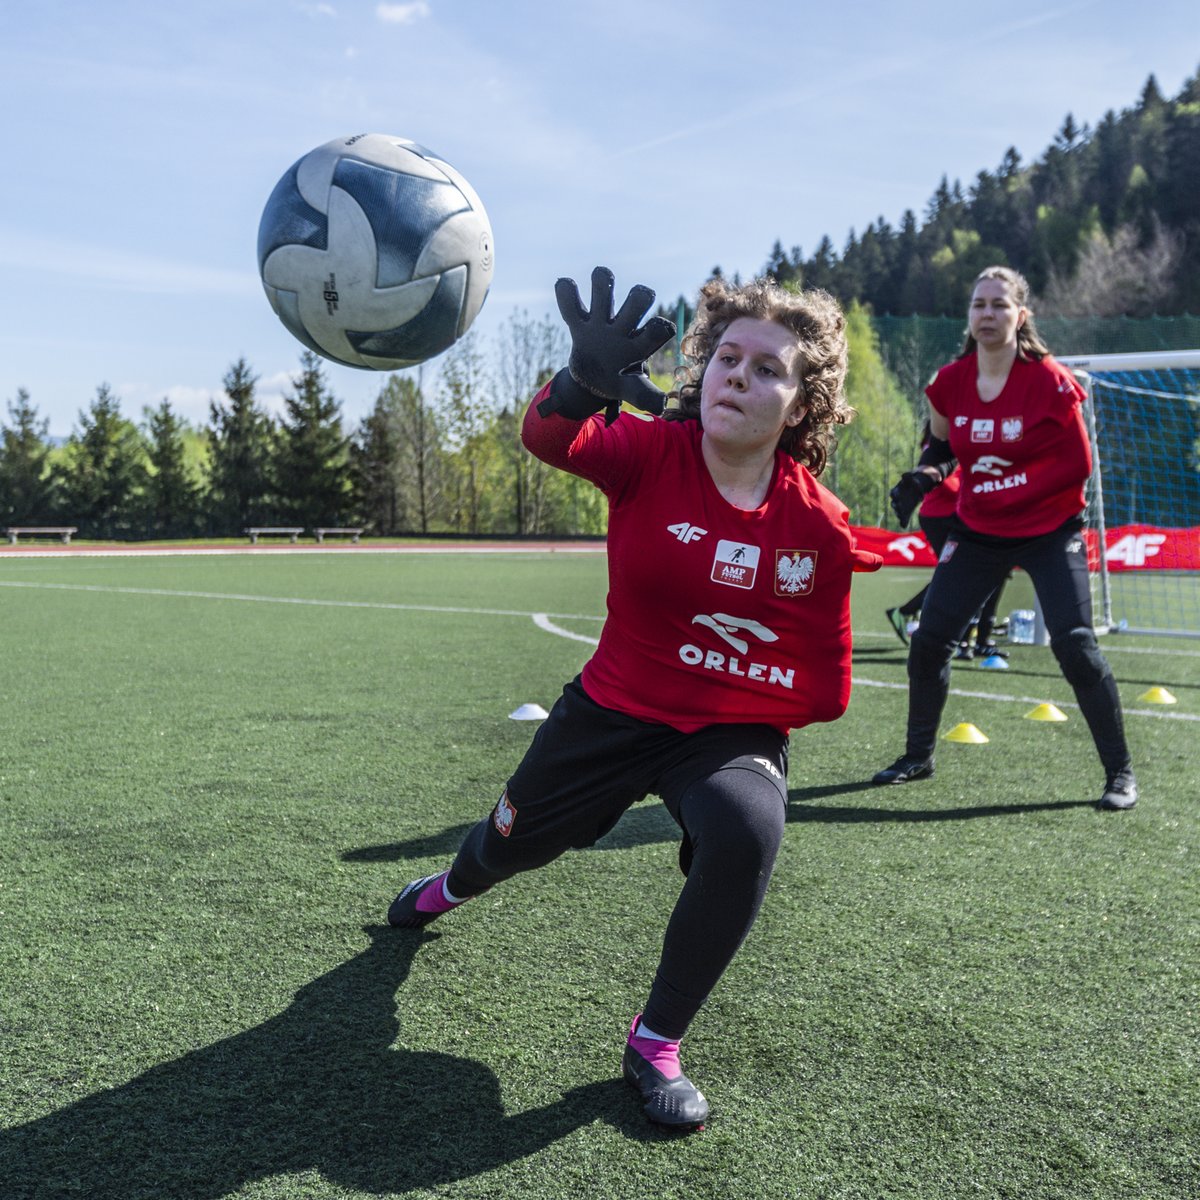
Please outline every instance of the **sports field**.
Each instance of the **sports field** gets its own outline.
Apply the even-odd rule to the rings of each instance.
[[[2,1200],[431,1197],[491,1200],[924,1197],[1188,1200],[1200,1193],[1200,642],[1104,639],[1121,687],[1143,798],[1131,814],[1094,811],[1103,778],[1090,739],[1047,648],[1015,646],[1007,673],[958,664],[944,728],[969,721],[991,739],[984,746],[941,742],[935,779],[886,791],[863,783],[902,750],[904,651],[883,615],[919,586],[920,571],[855,578],[856,693],[842,721],[794,734],[786,838],[759,924],[684,1042],[684,1066],[713,1106],[707,1130],[682,1138],[649,1127],[617,1067],[629,1019],[644,999],[679,877],[674,825],[655,801],[637,806],[603,843],[497,889],[417,935],[386,928],[382,915],[400,885],[447,862],[466,826],[489,808],[536,726],[508,718],[522,702],[548,706],[586,658],[603,612],[605,560],[600,552],[372,553],[365,547],[320,553],[12,558],[0,560],[4,725],[0,745],[0,1189]],[[1040,702],[1058,705],[1067,722],[1026,720]],[[1153,685],[1176,695],[1173,707],[1138,700]],[[1004,612],[1029,601],[1019,579],[1006,594]]]

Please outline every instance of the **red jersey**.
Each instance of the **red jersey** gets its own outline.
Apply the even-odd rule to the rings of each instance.
[[[596,652],[582,670],[582,684],[588,695],[601,705],[688,733],[716,723],[762,723],[786,730],[840,717],[849,701],[851,660],[850,589],[852,570],[878,568],[879,557],[855,550],[844,506],[791,457],[779,452],[764,504],[751,511],[732,506],[719,492],[702,460],[700,424],[625,413],[608,428],[599,414],[582,422],[536,412],[542,389],[524,417],[523,442],[541,460],[593,482],[606,496],[609,504],[607,617]]]
[[[941,484],[933,488],[924,498],[919,509],[920,515],[929,518],[940,518],[952,516],[956,511],[959,491],[961,486],[961,468],[956,466]]]
[[[949,441],[963,474],[956,513],[969,528],[985,534],[1011,538],[1030,537],[1050,532],[1084,509],[1084,487],[1091,470],[1091,452],[1082,414],[1084,392],[1069,370],[1049,357],[1036,362],[1016,358],[1001,393],[986,403],[977,394],[977,355],[972,353],[943,367],[925,390],[934,409],[950,421]]]

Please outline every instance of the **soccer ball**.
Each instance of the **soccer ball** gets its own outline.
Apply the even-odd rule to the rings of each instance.
[[[284,174],[266,203],[258,231],[258,264],[267,298],[287,329],[303,344],[329,360],[348,366],[385,371],[416,365],[444,351],[465,333],[481,309],[490,285],[494,267],[492,230],[481,201],[467,180],[443,159],[409,139],[379,134],[361,134],[331,141],[307,153]]]

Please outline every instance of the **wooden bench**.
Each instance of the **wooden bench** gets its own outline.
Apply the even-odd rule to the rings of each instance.
[[[58,535],[64,544],[70,544],[71,536],[77,532],[77,527],[60,526],[18,527],[13,526],[5,529],[10,544],[16,544],[20,534],[26,534],[34,536],[45,535]]]
[[[243,530],[249,537],[252,545],[257,543],[260,536],[288,536],[292,543],[296,543],[300,535],[303,531],[303,527],[250,527]]]
[[[326,535],[335,535],[350,536],[352,543],[359,543],[363,528],[333,528],[326,527],[314,529],[316,543],[322,543]]]

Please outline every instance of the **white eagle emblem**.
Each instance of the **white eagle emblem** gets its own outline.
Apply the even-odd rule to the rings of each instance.
[[[816,567],[812,555],[797,551],[790,555],[785,552],[779,555],[777,561],[777,584],[780,591],[785,594],[796,594],[808,590]]]

